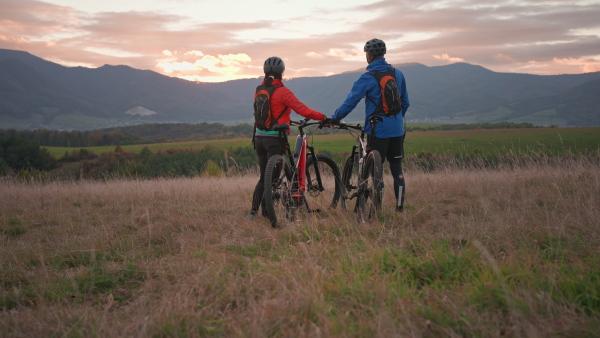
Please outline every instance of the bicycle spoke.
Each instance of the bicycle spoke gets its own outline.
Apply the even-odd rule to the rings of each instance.
[[[316,169],[313,160],[310,156],[307,163],[307,178],[306,191],[304,194],[304,198],[309,211],[322,211],[337,207],[341,196],[342,190],[340,174],[336,163],[330,156],[322,154],[316,155],[317,161]]]

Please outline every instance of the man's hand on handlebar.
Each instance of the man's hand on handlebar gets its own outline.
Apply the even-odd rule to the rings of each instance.
[[[323,121],[322,119],[320,126],[319,124],[319,128],[326,127],[330,128],[339,124],[332,119],[328,117],[326,117]]]

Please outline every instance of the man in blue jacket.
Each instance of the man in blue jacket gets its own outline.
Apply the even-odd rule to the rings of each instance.
[[[366,111],[365,122],[365,132],[372,136],[369,140],[371,149],[379,151],[383,161],[388,160],[390,168],[394,181],[394,190],[396,198],[396,211],[401,212],[404,206],[405,182],[402,170],[403,145],[405,132],[403,118],[409,106],[409,102],[404,75],[400,70],[395,69],[395,76],[402,105],[401,113],[390,117],[381,115],[381,103],[382,97],[380,85],[375,77],[368,73],[364,73],[354,83],[351,91],[342,105],[338,108],[331,118],[337,123],[349,114],[364,97],[368,98],[365,102]],[[382,40],[373,39],[366,42],[364,48],[368,65],[366,69],[369,72],[385,72],[392,66],[385,61],[386,45]],[[383,116],[383,122],[377,123],[375,135],[371,135],[371,127],[369,119],[374,114]]]

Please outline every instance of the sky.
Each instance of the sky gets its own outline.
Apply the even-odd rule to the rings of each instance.
[[[265,59],[271,56],[280,56],[286,63],[285,78],[324,76],[362,69],[366,66],[364,43],[373,38],[383,39],[387,46],[386,60],[393,64],[417,62],[429,66],[439,66],[459,62],[479,65],[496,72],[528,73],[541,75],[574,74],[600,71],[600,0],[301,0],[4,0],[0,0],[0,48],[26,51],[41,58],[67,66],[99,67],[103,65],[123,65],[199,82],[217,82],[243,78],[257,78],[263,75],[262,66]]]

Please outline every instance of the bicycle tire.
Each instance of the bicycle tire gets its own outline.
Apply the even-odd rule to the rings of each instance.
[[[376,215],[377,211],[381,208],[383,193],[383,166],[379,152],[373,149],[368,155],[365,162],[365,166],[363,172],[363,176],[361,180],[361,187],[359,191],[358,198],[357,219],[359,223],[366,223],[371,222]]]
[[[341,203],[342,209],[346,210],[348,206],[349,200],[356,198],[356,195],[359,187],[358,166],[358,154],[348,156],[344,164],[342,176],[342,192]]]
[[[304,198],[309,211],[321,211],[336,208],[342,195],[342,187],[339,168],[333,158],[324,154],[316,154],[317,166],[320,176],[323,190],[319,188],[315,167],[312,156],[308,156],[306,167],[307,173],[306,190],[304,194]]]
[[[265,169],[265,173],[264,206],[266,210],[268,218],[273,228],[282,227],[289,222],[293,221],[295,217],[295,210],[297,206],[297,202],[292,197],[293,179],[291,169],[284,156],[280,155],[275,155],[270,158]]]

